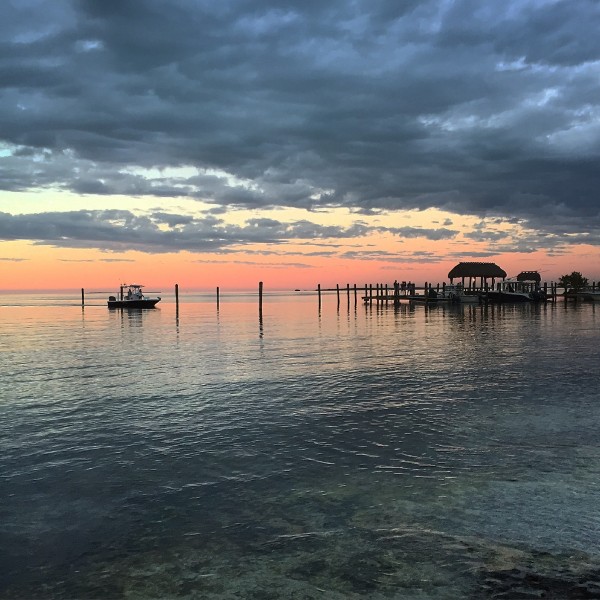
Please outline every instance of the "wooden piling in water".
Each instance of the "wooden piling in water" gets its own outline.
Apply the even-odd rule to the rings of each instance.
[[[322,285],[318,284],[318,289],[317,287],[318,295],[318,304],[319,312],[321,309],[321,286]]]
[[[175,297],[176,311],[178,311],[179,305],[179,288],[178,284],[175,284]]]
[[[217,309],[219,309],[220,303],[220,289],[218,286],[216,289],[216,299]]]
[[[81,288],[81,306],[84,307],[85,303],[85,295],[84,288]]]
[[[262,310],[263,292],[263,281],[259,282],[259,312],[261,316],[262,314]]]

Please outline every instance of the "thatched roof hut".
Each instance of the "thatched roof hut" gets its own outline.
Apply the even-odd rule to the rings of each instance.
[[[466,277],[470,280],[477,279],[481,280],[482,289],[490,278],[493,286],[496,278],[506,279],[507,273],[494,263],[484,262],[462,262],[457,265],[448,273],[448,277],[452,283],[454,279],[461,278],[464,286]]]
[[[541,275],[536,271],[523,271],[517,275],[517,281],[531,281],[539,284],[541,281]]]

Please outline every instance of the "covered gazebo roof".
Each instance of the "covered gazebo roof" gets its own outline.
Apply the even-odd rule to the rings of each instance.
[[[517,275],[517,281],[532,281],[537,283],[541,283],[541,275],[536,271],[523,271]]]
[[[494,263],[488,262],[462,262],[457,265],[448,273],[448,277],[451,281],[455,278],[478,278],[480,277],[485,279],[490,278],[506,278],[507,273]]]

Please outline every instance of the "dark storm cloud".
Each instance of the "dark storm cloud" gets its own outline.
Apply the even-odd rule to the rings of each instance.
[[[295,206],[315,210],[325,206],[346,206],[366,215],[389,209],[438,207],[462,214],[513,216],[528,220],[531,226],[550,233],[598,232],[600,228],[600,167],[600,4],[594,0],[508,0],[500,3],[471,0],[294,1],[88,0],[17,0],[2,2],[0,25],[0,140],[0,186],[6,190],[61,188],[84,194],[122,194],[159,197],[182,196],[208,200],[219,207]],[[198,174],[148,177],[142,169],[193,166]],[[139,234],[150,245],[164,234],[140,225]]]

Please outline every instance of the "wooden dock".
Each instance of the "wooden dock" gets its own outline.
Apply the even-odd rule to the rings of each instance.
[[[410,282],[401,282],[395,281],[392,285],[384,284],[365,284],[360,287],[356,284],[341,286],[337,284],[335,288],[323,288],[319,283],[316,290],[304,290],[317,292],[319,307],[321,309],[323,292],[336,292],[337,306],[340,307],[342,294],[345,292],[348,309],[352,304],[357,307],[359,299],[365,306],[393,304],[397,306],[403,303],[421,303],[426,304],[449,303],[450,301],[446,294],[446,283],[434,284],[426,282],[422,287]],[[585,289],[585,293],[558,293],[558,284],[554,282],[547,282],[540,286],[547,298],[541,302],[556,302],[560,297],[567,301],[585,301],[587,296],[593,295],[595,301],[600,293],[600,282],[594,282]],[[473,286],[464,286],[463,290],[466,295],[480,296],[481,303],[486,304],[486,293],[494,289],[490,287],[479,287]],[[259,282],[258,289],[258,298],[259,312],[262,313],[263,301],[263,282]],[[179,285],[175,284],[174,290],[176,310],[179,310]],[[221,289],[216,287],[216,305],[219,310],[220,303]],[[81,307],[85,306],[85,290],[81,287]],[[110,292],[87,292],[94,294],[107,294]]]

